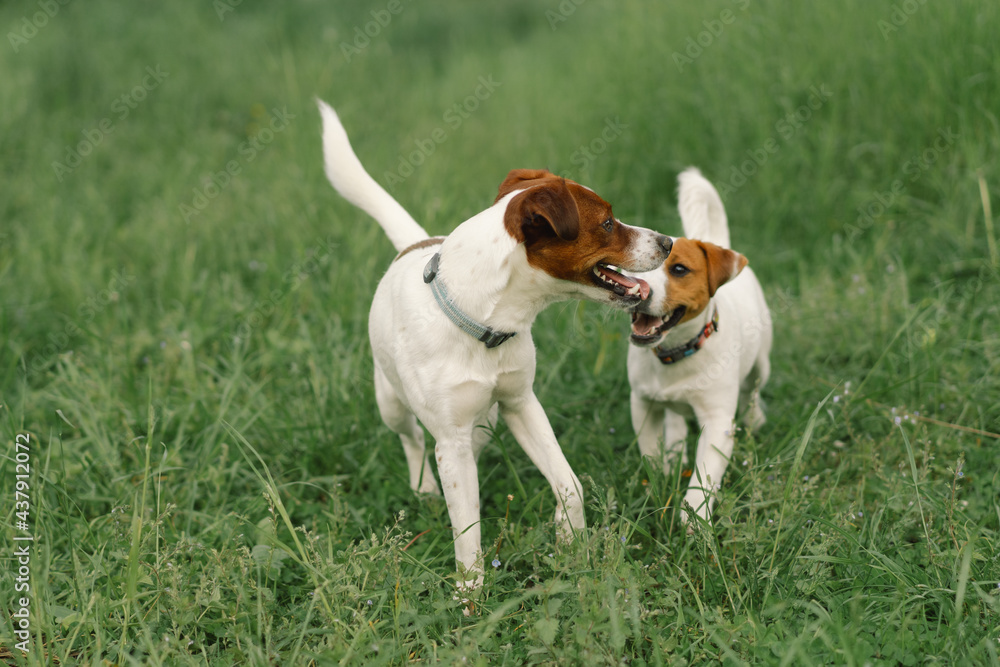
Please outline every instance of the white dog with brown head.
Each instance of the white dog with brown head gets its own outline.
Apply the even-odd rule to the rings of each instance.
[[[494,204],[457,226],[447,237],[431,238],[396,201],[369,176],[360,163],[334,110],[320,101],[326,173],[341,195],[376,218],[399,252],[378,285],[369,315],[369,335],[374,357],[375,395],[383,421],[400,436],[408,464],[410,486],[418,492],[439,492],[425,449],[422,423],[435,439],[435,458],[454,533],[456,559],[461,570],[474,578],[461,581],[464,588],[478,587],[483,574],[477,458],[490,436],[485,427],[496,423],[498,411],[521,446],[548,481],[557,498],[555,519],[562,536],[585,528],[581,485],[561,450],[542,407],[534,393],[535,351],[530,330],[535,317],[548,305],[568,299],[586,299],[630,311],[649,294],[646,282],[624,276],[615,267],[640,272],[658,267],[670,252],[671,238],[655,232],[622,224],[612,213],[611,206],[590,189],[543,170],[512,170],[501,184]]]
[[[667,474],[677,462],[686,465],[687,419],[693,416],[701,427],[691,479],[682,507],[682,520],[688,521],[687,507],[706,520],[710,517],[720,485],[734,448],[735,421],[738,410],[743,410],[745,423],[753,430],[765,422],[759,392],[770,374],[769,354],[772,342],[772,321],[762,290],[744,256],[730,249],[728,222],[723,205],[715,188],[692,167],[679,176],[679,210],[686,238],[676,238],[669,258],[656,270],[635,275],[650,284],[650,296],[634,311],[628,358],[632,420],[642,454],[656,461]]]

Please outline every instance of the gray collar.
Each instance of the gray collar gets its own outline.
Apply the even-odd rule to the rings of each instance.
[[[516,332],[499,332],[472,319],[456,306],[449,295],[445,286],[438,276],[440,253],[435,253],[425,267],[423,274],[423,281],[429,284],[436,301],[446,316],[460,329],[477,340],[484,343],[487,348],[495,348],[516,335]]]

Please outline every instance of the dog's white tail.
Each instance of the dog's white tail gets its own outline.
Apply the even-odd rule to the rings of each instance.
[[[323,123],[323,148],[326,174],[334,188],[347,200],[373,217],[383,229],[396,249],[400,251],[421,240],[428,238],[428,234],[392,196],[381,187],[367,172],[352,149],[345,130],[336,112],[322,100],[317,100]]]
[[[723,204],[717,191],[709,181],[705,179],[697,168],[690,167],[678,176],[679,188],[678,209],[680,214],[685,236],[689,238],[711,242],[724,248],[730,248],[730,237],[727,218]]]

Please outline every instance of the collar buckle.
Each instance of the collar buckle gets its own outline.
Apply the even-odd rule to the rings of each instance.
[[[423,275],[424,282],[429,285],[437,303],[448,319],[460,329],[472,337],[484,344],[488,350],[497,347],[516,335],[516,332],[503,332],[497,331],[472,319],[455,305],[449,295],[442,281],[438,280],[440,253],[435,253],[424,268]]]
[[[491,349],[500,345],[510,338],[516,335],[516,332],[497,332],[486,326],[485,330],[478,340],[484,343],[486,348]]]

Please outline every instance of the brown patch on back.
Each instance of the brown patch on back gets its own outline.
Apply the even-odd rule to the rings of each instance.
[[[446,237],[442,237],[431,237],[417,242],[405,248],[397,254],[393,261],[394,262],[398,260],[409,252],[419,249],[429,247],[443,243]]]

